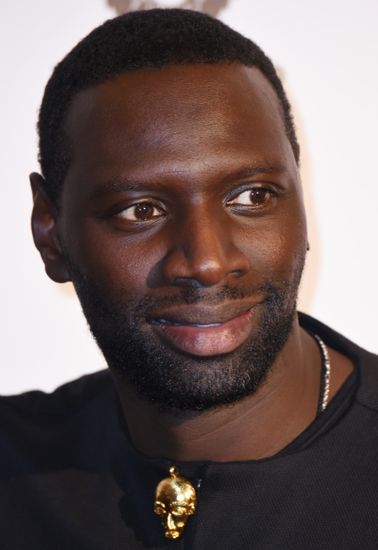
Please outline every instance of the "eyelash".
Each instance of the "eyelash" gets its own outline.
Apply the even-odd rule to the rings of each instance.
[[[150,199],[142,199],[123,209],[116,214],[116,216],[128,221],[128,222],[145,224],[154,222],[167,212],[162,206],[162,204]],[[240,202],[239,204],[237,201],[241,196],[249,193],[250,196],[255,191],[264,193],[264,195],[269,197],[268,202],[277,197],[278,193],[270,188],[261,186],[253,186],[245,189],[239,192],[232,197],[225,201],[225,205],[230,208],[246,213],[253,211],[254,212],[262,210],[268,206],[265,201],[260,205],[247,204]],[[143,208],[152,208],[152,216],[148,219],[137,219],[134,212],[134,219],[129,218],[124,214],[127,212],[129,213],[138,207],[142,209],[140,213],[143,214]],[[149,210],[145,210],[146,215]]]
[[[245,211],[245,212],[258,211],[268,207],[273,199],[277,198],[278,192],[266,186],[255,186],[244,189],[226,201],[226,206]],[[238,201],[242,195],[250,195],[254,192],[262,192],[267,200],[265,200],[259,205],[248,204]]]
[[[117,215],[118,216],[131,222],[138,223],[144,223],[153,221],[159,218],[160,214],[164,214],[165,212],[161,205],[151,200],[141,200],[121,210]],[[151,218],[147,220],[139,219],[132,219],[128,218],[127,216],[122,214],[126,212],[132,212],[133,209],[137,209],[138,207],[143,208],[152,208],[153,212],[159,211],[159,215],[153,214]],[[140,214],[143,214],[142,210]]]

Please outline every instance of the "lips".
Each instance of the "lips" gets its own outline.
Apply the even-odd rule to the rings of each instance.
[[[187,308],[156,317],[149,322],[155,333],[164,341],[179,351],[192,355],[205,357],[226,354],[232,352],[244,343],[250,335],[252,328],[252,320],[256,314],[257,304],[250,306],[239,306],[218,310],[214,308],[203,307]]]

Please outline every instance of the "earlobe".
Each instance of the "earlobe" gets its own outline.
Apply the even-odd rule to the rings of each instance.
[[[60,241],[58,227],[58,219],[57,210],[55,206],[47,196],[44,190],[44,180],[42,176],[37,173],[30,174],[30,180],[33,196],[33,206],[31,222],[33,238],[36,247],[39,251],[45,266],[46,273],[53,281],[61,283],[69,281],[70,279]]]

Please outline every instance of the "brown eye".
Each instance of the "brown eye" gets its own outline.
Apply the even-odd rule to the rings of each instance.
[[[250,202],[255,206],[261,206],[265,204],[269,199],[271,195],[270,195],[269,191],[263,189],[255,188],[257,189],[252,189],[250,192]]]
[[[163,213],[162,209],[157,206],[153,203],[148,201],[144,201],[142,202],[136,203],[125,209],[118,215],[123,218],[132,221],[150,221],[156,218],[161,216]]]
[[[274,192],[268,189],[260,187],[256,187],[244,191],[231,200],[226,204],[233,206],[238,206],[249,207],[252,209],[258,209],[268,205],[274,196]]]
[[[134,206],[134,214],[136,219],[144,221],[152,218],[154,213],[154,207],[149,203],[139,203]]]

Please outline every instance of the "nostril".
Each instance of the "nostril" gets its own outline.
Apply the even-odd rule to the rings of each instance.
[[[224,283],[230,278],[239,279],[249,270],[249,263],[245,255],[236,245],[225,238],[215,238],[209,243],[209,238],[193,239],[189,243],[179,236],[177,242],[173,243],[164,257],[162,265],[162,272],[166,281],[172,284],[190,289],[200,289]]]
[[[243,273],[242,270],[236,269],[238,270],[234,270],[230,272],[230,274],[238,278],[242,277]]]
[[[174,281],[174,285],[175,284],[179,286],[185,286],[189,288],[196,289],[204,287],[205,285],[201,283],[198,279],[191,277],[175,277]]]

